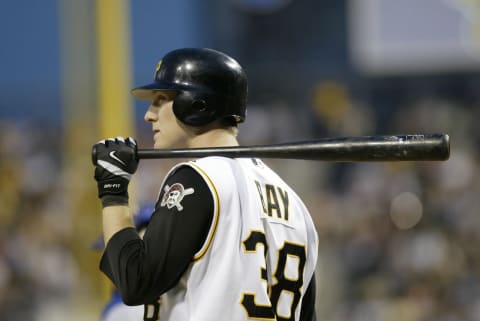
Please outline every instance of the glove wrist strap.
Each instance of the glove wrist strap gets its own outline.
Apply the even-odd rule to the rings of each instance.
[[[129,201],[128,194],[126,195],[106,195],[102,197],[101,196],[102,207],[104,208],[110,206],[120,206],[118,205],[127,206],[128,204],[128,199]]]
[[[128,194],[128,187],[129,181],[123,178],[119,177],[115,177],[113,178],[100,180],[97,182],[98,188],[98,197],[102,197],[106,195],[124,195]]]

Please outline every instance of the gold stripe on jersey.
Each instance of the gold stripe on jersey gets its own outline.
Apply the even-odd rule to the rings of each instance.
[[[215,186],[210,178],[204,170],[197,165],[193,163],[187,163],[191,166],[204,178],[210,190],[214,196],[214,213],[213,224],[208,234],[206,241],[202,247],[194,256],[193,260],[196,261],[200,260],[205,254],[210,246],[216,231],[218,223],[220,210],[220,205],[218,193]]]

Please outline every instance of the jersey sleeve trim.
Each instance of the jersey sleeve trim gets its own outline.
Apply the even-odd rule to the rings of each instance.
[[[206,240],[200,250],[193,256],[193,261],[197,261],[201,259],[205,254],[209,248],[211,244],[215,234],[217,228],[219,217],[220,211],[220,207],[219,196],[216,188],[211,179],[204,170],[197,165],[193,163],[188,164],[197,171],[204,179],[212,194],[214,198],[214,211],[213,216],[212,225],[208,233]]]

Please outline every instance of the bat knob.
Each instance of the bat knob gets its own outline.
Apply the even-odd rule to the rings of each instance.
[[[93,165],[97,166],[97,149],[95,144],[92,148],[91,158],[92,160]]]

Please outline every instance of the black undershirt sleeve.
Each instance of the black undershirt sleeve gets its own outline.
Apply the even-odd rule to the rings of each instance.
[[[126,228],[116,233],[108,243],[100,263],[100,268],[113,282],[121,293],[123,301],[129,305],[138,305],[154,302],[163,293],[175,286],[192,261],[195,254],[199,251],[206,240],[213,218],[214,204],[213,197],[205,181],[195,170],[188,166],[182,166],[168,177],[161,191],[155,209],[142,240],[134,228]]]
[[[313,274],[310,283],[304,296],[302,302],[302,304],[300,316],[300,321],[316,321],[315,307],[316,293],[316,285],[315,274]]]

